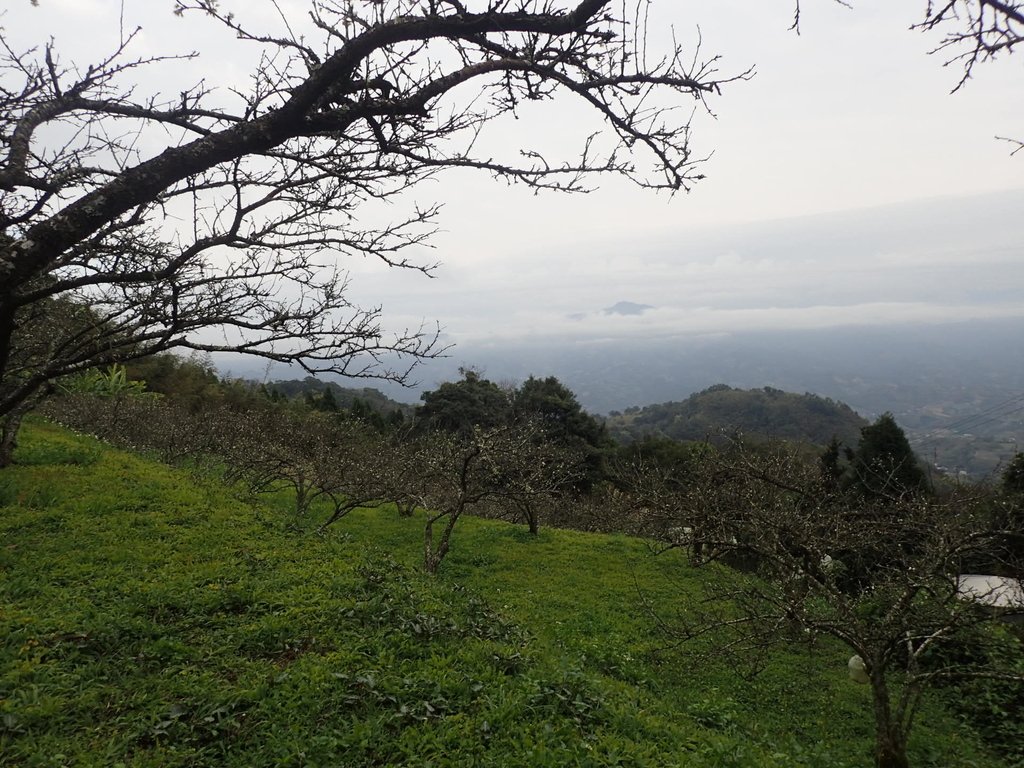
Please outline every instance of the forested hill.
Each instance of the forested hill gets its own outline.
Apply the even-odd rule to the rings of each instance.
[[[414,406],[391,399],[377,389],[365,387],[361,388],[343,387],[332,381],[324,381],[308,376],[302,380],[278,380],[267,385],[271,392],[275,390],[288,399],[308,396],[316,400],[322,399],[330,392],[330,397],[336,407],[351,410],[357,401],[377,413],[386,414],[399,410],[404,416],[411,416]]]
[[[612,412],[607,421],[608,430],[617,440],[628,441],[647,436],[658,436],[681,440],[700,440],[725,433],[740,432],[748,436],[803,441],[825,446],[834,436],[848,444],[855,444],[861,428],[869,423],[846,404],[808,393],[800,395],[766,387],[762,389],[742,390],[719,384],[692,395],[684,401],[629,408],[624,413]]]

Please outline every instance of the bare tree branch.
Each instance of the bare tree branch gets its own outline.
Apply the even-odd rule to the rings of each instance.
[[[650,67],[635,58],[646,30],[624,27],[610,0],[491,2],[482,12],[440,0],[310,0],[310,21],[304,28],[270,0],[281,22],[277,30],[257,30],[209,0],[178,0],[175,13],[204,15],[244,45],[255,46],[261,61],[247,90],[236,90],[233,108],[203,83],[184,87],[175,95],[139,96],[136,75],[165,59],[130,58],[136,33],[123,33],[109,56],[86,68],[61,63],[55,42],[21,51],[5,36],[0,46],[0,418],[56,376],[176,347],[237,351],[301,365],[305,370],[403,379],[417,360],[438,354],[437,335],[425,326],[387,336],[379,307],[361,310],[345,300],[346,278],[336,261],[346,254],[377,257],[390,266],[432,272],[421,253],[436,225],[437,205],[427,206],[378,229],[359,223],[362,207],[399,196],[444,168],[476,168],[538,189],[585,191],[585,179],[600,172],[622,175],[644,186],[675,192],[700,177],[688,146],[687,111],[677,112],[680,100],[701,103],[731,79],[678,48]],[[475,154],[487,126],[527,102],[561,97],[581,99],[606,126],[599,136],[585,132],[577,158],[549,159],[524,147],[512,158]],[[66,310],[86,324],[80,330],[41,324],[41,308],[87,306],[89,314]],[[46,344],[30,338],[45,331]]]

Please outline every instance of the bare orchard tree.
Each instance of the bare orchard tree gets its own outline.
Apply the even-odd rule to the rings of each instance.
[[[379,465],[382,459],[383,437],[358,421],[342,419],[335,415],[312,412],[294,412],[269,408],[250,412],[222,411],[215,429],[214,452],[224,461],[226,479],[242,483],[254,493],[262,494],[286,491],[294,495],[294,511],[297,520],[307,516],[316,501],[326,506],[326,515],[319,525],[324,529],[358,507],[376,505],[385,495],[379,476]]]
[[[115,446],[154,454],[164,461],[175,463],[203,459],[211,455],[220,436],[215,439],[216,425],[222,420],[219,411],[196,413],[169,403],[153,393],[140,393],[125,389],[107,395],[85,391],[61,391],[58,396],[47,401],[41,409],[46,416],[70,428],[91,434]]]
[[[337,255],[364,255],[401,269],[432,270],[405,252],[431,235],[438,207],[432,204],[374,228],[358,219],[363,204],[389,199],[446,168],[474,168],[539,189],[581,191],[592,174],[615,173],[647,187],[676,191],[696,178],[681,99],[700,102],[722,85],[711,62],[679,47],[652,61],[628,7],[610,0],[489,0],[474,11],[458,0],[310,0],[308,19],[281,19],[280,29],[257,28],[212,0],[176,0],[177,15],[202,15],[224,29],[225,41],[255,47],[261,58],[247,85],[217,91],[188,83],[174,84],[167,94],[144,94],[143,74],[166,59],[134,57],[135,33],[123,33],[107,57],[88,66],[65,61],[54,41],[19,47],[8,30],[0,40],[0,413],[11,428],[49,381],[66,374],[175,348],[242,352],[320,372],[403,379],[414,361],[437,353],[436,333],[420,326],[389,336],[381,325],[379,309],[352,305]],[[508,159],[474,154],[487,125],[527,101],[549,101],[557,96],[573,97],[589,107],[606,127],[602,135],[585,137],[575,158],[545,158],[525,148]],[[89,307],[89,316],[57,332],[40,317],[52,301]],[[0,466],[10,461],[10,447],[0,453]]]
[[[424,569],[435,574],[450,548],[452,535],[461,517],[468,512],[525,522],[535,534],[539,525],[538,509],[559,499],[567,484],[583,475],[584,464],[581,456],[575,456],[546,441],[544,428],[533,420],[487,428],[476,427],[467,435],[438,431],[419,436],[408,443],[402,461],[409,462],[411,469],[405,473],[409,483],[408,497],[417,507],[425,510],[427,518],[424,535]],[[440,534],[435,536],[435,526],[440,526]]]
[[[35,302],[20,310],[9,370],[11,374],[5,379],[0,374],[0,402],[8,389],[21,383],[32,366],[50,358],[64,345],[91,346],[94,341],[90,329],[95,328],[97,317],[88,306],[58,297]],[[47,379],[34,388],[23,390],[20,401],[0,417],[0,468],[10,462],[23,415],[55,391],[52,380]]]
[[[364,423],[325,413],[296,411],[272,407],[238,410],[215,404],[194,411],[148,393],[138,394],[125,391],[106,396],[72,391],[46,403],[44,413],[64,425],[93,434],[119,447],[152,452],[171,464],[197,460],[203,468],[213,468],[229,482],[238,483],[253,494],[290,493],[296,521],[308,516],[315,502],[324,510],[319,525],[324,529],[358,507],[376,505],[387,496],[382,466],[387,461],[387,437],[367,428]]]
[[[610,489],[600,501],[609,511],[617,530],[656,541],[665,549],[692,545],[695,540],[692,520],[684,524],[681,520],[680,500],[685,496],[688,484],[692,482],[691,472],[682,470],[678,465],[667,466],[634,453],[633,456],[617,456],[609,465]],[[705,444],[703,452],[714,450]],[[694,553],[700,554],[699,546]]]
[[[376,468],[377,476],[382,488],[381,502],[394,505],[400,517],[411,518],[415,513],[421,498],[419,491],[423,469],[421,453],[429,450],[425,443],[425,437],[411,421],[394,428],[386,430],[381,436],[381,460]]]
[[[940,499],[917,495],[880,503],[831,491],[815,464],[786,449],[752,451],[741,446],[707,458],[688,482],[662,488],[661,513],[675,507],[675,526],[665,528],[668,545],[685,531],[705,546],[692,552],[694,564],[707,565],[711,547],[728,562],[744,562],[744,570],[723,569],[711,582],[704,611],[664,619],[666,629],[684,642],[703,637],[716,654],[732,654],[755,663],[772,643],[831,636],[850,649],[853,676],[872,687],[876,764],[882,768],[904,768],[908,765],[907,742],[924,690],[948,680],[976,678],[1023,679],[1013,668],[998,669],[962,652],[962,642],[1011,643],[1013,638],[1000,633],[979,634],[979,628],[993,621],[994,613],[963,597],[957,577],[966,569],[985,568],[989,572],[1020,573],[1020,563],[1011,562],[1014,542],[1024,531],[1006,527],[1005,515],[993,514],[989,499],[962,488]]]

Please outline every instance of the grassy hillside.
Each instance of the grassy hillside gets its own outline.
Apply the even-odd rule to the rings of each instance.
[[[680,402],[670,402],[629,409],[624,413],[609,416],[607,422],[610,433],[619,440],[633,440],[648,436],[665,437],[682,441],[699,441],[725,433],[742,433],[748,437],[754,437],[790,440],[825,445],[835,436],[848,444],[856,444],[860,429],[868,423],[847,405],[812,394],[799,395],[771,388],[744,390],[717,384]]]
[[[872,742],[868,691],[846,680],[846,652],[832,645],[779,651],[761,676],[747,681],[728,665],[696,661],[657,631],[644,603],[660,604],[666,614],[686,608],[709,572],[691,570],[674,552],[654,557],[641,540],[545,529],[536,539],[510,524],[464,519],[439,578],[420,575],[421,520],[376,510],[359,511],[322,537],[289,516],[287,498],[264,506],[221,487],[42,423],[27,426],[17,465],[0,473],[0,766],[821,766],[867,766]],[[1000,766],[934,699],[927,702],[910,750],[916,766]]]

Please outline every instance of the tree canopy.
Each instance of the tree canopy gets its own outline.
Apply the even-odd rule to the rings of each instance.
[[[861,429],[861,436],[856,448],[849,453],[851,478],[853,486],[870,495],[881,497],[897,497],[910,493],[916,493],[927,490],[930,485],[927,477],[911,447],[907,438],[891,413],[885,413],[872,424]]]
[[[1005,492],[1012,494],[1024,494],[1024,453],[1017,451],[1003,472],[1001,480],[1002,487]]]
[[[502,387],[470,369],[462,369],[463,378],[455,382],[446,382],[421,396],[423,403],[416,415],[421,430],[439,429],[467,437],[476,430],[530,423],[535,434],[544,441],[562,449],[568,454],[580,456],[586,465],[586,471],[579,472],[573,480],[577,490],[589,489],[601,476],[604,452],[612,445],[602,423],[583,409],[573,392],[553,376],[542,378],[531,376],[518,387]]]
[[[542,379],[531,375],[514,393],[513,410],[521,418],[533,418],[540,424],[547,439],[568,452],[582,456],[587,469],[576,478],[575,487],[578,491],[590,490],[602,477],[605,455],[613,443],[603,424],[582,408],[574,393],[553,375]]]
[[[476,427],[491,428],[509,422],[511,414],[510,393],[471,369],[462,369],[462,379],[456,382],[444,382],[434,390],[426,392],[420,397],[424,404],[417,409],[417,418],[423,426],[468,435]]]

